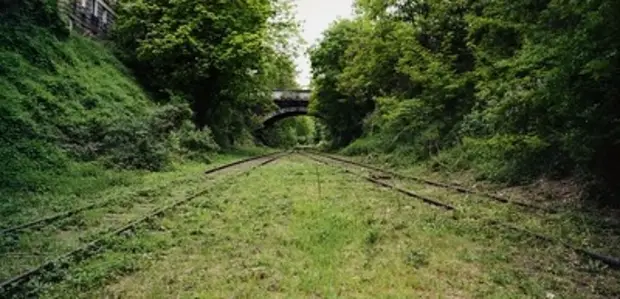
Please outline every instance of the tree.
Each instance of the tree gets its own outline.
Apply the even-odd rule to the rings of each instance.
[[[193,106],[195,123],[200,127],[209,126],[220,144],[229,144],[246,129],[253,126],[253,113],[269,106],[270,87],[276,85],[273,79],[274,71],[287,66],[291,52],[287,42],[289,37],[295,34],[297,28],[290,18],[290,0],[248,0],[218,1],[190,0],[172,1],[120,0],[118,7],[118,15],[113,38],[131,66],[148,85],[162,96],[171,93],[184,96]],[[289,79],[278,77],[280,81]]]
[[[310,57],[312,68],[312,82],[313,94],[311,104],[311,109],[322,117],[328,127],[335,146],[344,146],[362,134],[363,119],[372,109],[373,101],[366,98],[357,98],[343,90],[339,84],[338,79],[342,74],[346,66],[346,51],[363,28],[363,23],[347,20],[341,20],[332,24],[328,30],[324,33],[324,37],[318,45],[310,50]]]
[[[357,15],[351,20],[340,20],[325,31],[323,38],[311,52],[315,93],[312,108],[326,117],[326,124],[337,146],[344,146],[361,135],[374,142],[359,142],[352,146],[369,146],[363,151],[358,148],[352,152],[372,151],[406,153],[411,161],[424,160],[443,150],[443,157],[450,157],[450,152],[465,154],[471,161],[465,167],[473,167],[484,177],[512,182],[527,180],[542,174],[589,173],[614,185],[620,185],[614,175],[620,168],[612,153],[619,151],[620,131],[616,125],[620,119],[617,87],[620,82],[620,3],[610,0],[587,1],[481,0],[357,0],[355,6]]]

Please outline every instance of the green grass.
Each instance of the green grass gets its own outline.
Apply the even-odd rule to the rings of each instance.
[[[4,227],[28,222],[43,217],[95,203],[101,204],[91,209],[65,219],[58,220],[41,228],[35,228],[0,236],[0,261],[3,266],[0,270],[0,281],[22,272],[45,261],[95,239],[113,228],[121,226],[146,214],[150,211],[169,203],[179,200],[206,188],[211,182],[210,178],[204,176],[204,170],[248,157],[250,153],[257,154],[265,150],[255,149],[240,150],[216,156],[213,165],[206,165],[198,163],[179,164],[174,171],[158,173],[138,173],[126,172],[125,177],[132,179],[122,185],[105,185],[106,180],[97,185],[100,189],[91,193],[58,195],[48,194],[40,194],[25,198],[12,198],[17,202],[27,203],[31,205],[22,204],[21,209],[3,219]],[[12,207],[18,204],[9,201],[5,206]]]
[[[94,171],[93,168],[77,169],[70,161],[92,161],[100,150],[109,126],[128,124],[132,121],[146,118],[154,110],[155,106],[127,70],[103,45],[83,37],[72,35],[67,37],[27,22],[0,21],[0,130],[4,133],[0,137],[0,189],[3,193],[18,192],[48,192],[57,190],[60,182],[55,178],[61,173],[66,177],[75,173],[74,179],[79,179],[82,171]]]
[[[214,184],[210,193],[143,227],[131,237],[121,237],[111,242],[111,249],[95,258],[69,268],[67,280],[48,287],[43,298],[93,298],[106,297],[131,298],[337,298],[544,298],[552,294],[557,298],[611,298],[620,295],[618,274],[591,264],[562,247],[536,241],[511,232],[498,230],[466,215],[442,211],[388,190],[379,188],[335,168],[319,165],[299,156],[291,156],[242,176],[229,177]]]
[[[97,165],[81,164],[74,164],[70,170],[72,175],[60,175],[55,178],[57,184],[62,187],[53,192],[7,194],[0,205],[0,227],[6,228],[30,221],[91,204],[151,191],[147,190],[162,188],[173,185],[183,178],[178,176],[184,174],[186,178],[200,176],[206,169],[266,152],[265,149],[255,148],[240,148],[214,155],[210,164],[190,162],[184,162],[176,165],[168,171],[160,172],[106,170]]]
[[[456,182],[455,178],[460,177],[459,183],[469,187],[473,184],[478,185],[478,190],[490,193],[509,193],[502,196],[510,199],[528,203],[538,206],[556,209],[558,213],[548,213],[526,209],[509,204],[499,203],[486,197],[456,192],[406,179],[390,178],[391,183],[421,195],[433,198],[456,207],[467,217],[475,217],[482,221],[499,220],[519,226],[535,232],[543,233],[576,246],[591,249],[599,253],[614,256],[620,256],[620,248],[616,245],[620,243],[620,224],[617,219],[612,216],[613,212],[590,209],[584,209],[582,204],[570,200],[541,198],[541,194],[514,191],[508,192],[501,192],[502,186],[482,182],[476,183],[474,179],[466,173],[456,172],[448,176],[442,173],[431,172],[423,166],[418,165],[411,167],[402,166],[396,171],[415,177],[421,177],[441,182]],[[360,174],[369,175],[373,173],[360,167],[351,167]],[[371,163],[389,169],[390,167],[373,160],[367,161]],[[357,157],[353,160],[365,160]]]

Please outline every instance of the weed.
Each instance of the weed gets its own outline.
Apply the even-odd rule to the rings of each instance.
[[[71,271],[95,269],[100,273],[95,280],[56,284],[42,297],[53,297],[61,294],[73,297],[247,297],[421,297],[543,298],[549,293],[561,298],[604,298],[616,293],[620,277],[605,269],[592,268],[592,272],[582,272],[580,260],[574,260],[564,247],[547,244],[532,245],[526,240],[510,237],[508,232],[493,230],[464,213],[456,220],[449,214],[351,177],[333,168],[321,166],[323,200],[316,200],[318,191],[314,175],[316,164],[300,157],[292,157],[259,169],[246,176],[238,176],[221,182],[206,196],[174,213],[168,214],[159,224],[146,227],[111,253],[104,253],[100,258],[74,267]],[[106,266],[112,258],[125,261],[132,270],[120,275],[114,262]],[[434,195],[446,195],[433,189]],[[128,262],[128,255],[136,259]]]
[[[406,263],[411,266],[417,269],[424,267],[426,267],[429,263],[427,254],[423,252],[416,250],[412,250],[407,253],[406,258]]]

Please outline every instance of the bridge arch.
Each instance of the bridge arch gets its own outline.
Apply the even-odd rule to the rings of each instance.
[[[262,122],[264,127],[268,127],[272,125],[280,120],[290,117],[305,115],[311,115],[308,108],[309,107],[300,106],[298,107],[287,107],[279,109],[269,114],[264,117]]]
[[[309,104],[311,92],[310,90],[274,90],[272,96],[273,101],[277,105],[278,109],[262,117],[262,128],[267,127],[272,125],[282,119],[295,116],[306,115],[317,116],[310,113],[309,108]]]

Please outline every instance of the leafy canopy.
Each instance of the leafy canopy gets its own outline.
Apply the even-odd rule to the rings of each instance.
[[[163,96],[171,93],[181,95],[191,103],[195,114],[195,122],[200,127],[209,126],[220,143],[228,144],[254,125],[255,114],[269,107],[270,92],[273,88],[291,85],[295,74],[292,57],[296,50],[292,45],[297,35],[297,25],[291,14],[292,4],[287,0],[240,0],[228,1],[180,0],[176,1],[160,0],[122,0],[119,4],[117,25],[114,31],[114,39],[131,66],[145,82]]]
[[[511,181],[526,180],[540,174],[590,173],[611,183],[615,180],[612,174],[620,171],[620,160],[611,157],[620,150],[620,131],[617,126],[620,116],[618,87],[620,82],[620,3],[612,0],[581,1],[545,0],[358,0],[355,4],[356,16],[351,20],[340,20],[334,23],[311,52],[315,93],[313,108],[328,119],[326,123],[336,146],[346,145],[360,136],[374,141],[355,142],[350,150],[355,153],[378,152],[411,157],[408,161],[445,159],[438,164],[476,168],[482,176]],[[468,163],[457,162],[468,156]]]

